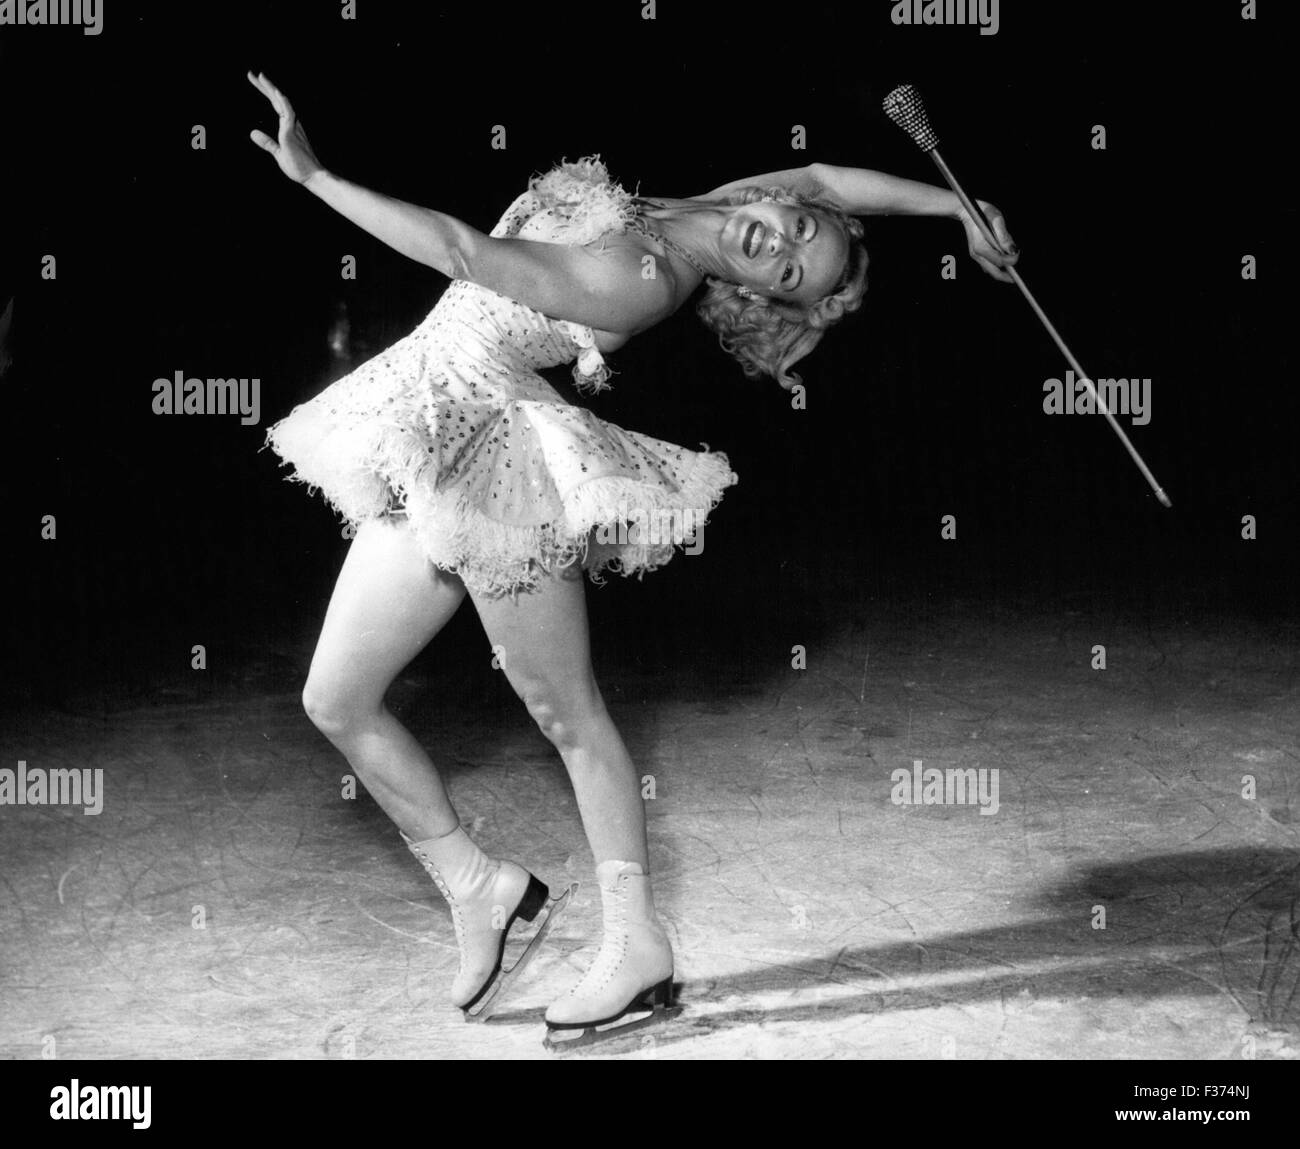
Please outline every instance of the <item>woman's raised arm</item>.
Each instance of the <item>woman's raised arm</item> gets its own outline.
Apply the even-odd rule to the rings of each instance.
[[[956,194],[947,189],[869,169],[846,167],[818,163],[813,165],[830,199],[849,215],[862,216],[894,214],[958,218],[962,206]]]
[[[961,208],[957,196],[950,191],[927,184],[896,177],[874,170],[836,166],[815,162],[801,167],[770,172],[728,182],[698,198],[713,199],[722,197],[747,186],[780,187],[791,192],[828,199],[849,215],[862,216],[884,214],[926,215],[956,217]]]
[[[280,118],[277,140],[257,130],[251,133],[253,141],[272,154],[283,171],[345,217],[397,251],[452,278],[463,279],[487,287],[555,319],[573,321],[605,331],[632,334],[652,325],[671,313],[676,295],[667,268],[653,278],[645,277],[639,252],[615,244],[600,252],[574,246],[492,237],[453,216],[390,197],[334,175],[318,162],[288,99],[264,76],[248,74],[251,83],[266,95]]]
[[[858,216],[894,214],[951,218],[961,223],[966,233],[969,253],[989,275],[1003,282],[1012,282],[1005,269],[1016,264],[1019,253],[1000,210],[988,201],[976,200],[977,205],[987,219],[1002,249],[991,247],[976,223],[966,212],[956,194],[950,190],[873,170],[814,163],[814,168],[830,199],[848,214]]]

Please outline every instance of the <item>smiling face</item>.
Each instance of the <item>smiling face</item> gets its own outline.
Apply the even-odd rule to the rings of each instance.
[[[843,276],[849,249],[849,239],[837,222],[803,205],[760,202],[735,207],[720,235],[720,253],[727,266],[731,280],[760,294],[805,307],[833,292]]]

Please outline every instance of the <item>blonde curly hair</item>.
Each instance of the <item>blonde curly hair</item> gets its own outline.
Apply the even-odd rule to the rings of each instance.
[[[845,316],[861,307],[866,289],[867,251],[861,242],[864,232],[862,223],[825,199],[780,188],[752,186],[738,190],[717,202],[724,205],[737,206],[762,201],[803,206],[837,222],[849,238],[849,252],[843,275],[834,291],[808,307],[780,300],[742,295],[737,285],[714,277],[707,277],[705,294],[696,308],[697,316],[717,334],[721,347],[740,362],[746,377],[772,376],[788,391],[801,383],[801,377],[790,369],[816,347],[827,330]]]

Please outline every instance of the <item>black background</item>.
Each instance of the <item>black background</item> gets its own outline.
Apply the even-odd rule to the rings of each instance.
[[[887,2],[843,6],[659,4],[652,22],[632,0],[596,5],[402,5],[360,0],[356,22],[339,19],[339,5],[148,5],[106,0],[102,36],[67,28],[0,28],[0,96],[4,110],[0,298],[16,295],[12,367],[5,377],[8,513],[5,670],[10,700],[113,707],[189,674],[190,646],[207,645],[212,689],[274,654],[287,681],[299,680],[347,542],[322,500],[287,482],[262,440],[265,428],[338,374],[325,342],[338,303],[349,305],[355,341],[373,354],[406,333],[431,309],[446,281],[375,242],[287,180],[247,136],[274,119],[243,73],[263,69],[291,96],[323,162],[350,179],[489,227],[532,175],[562,158],[600,152],[616,178],[649,194],[696,195],[726,180],[818,160],[939,182],[938,172],[879,111],[881,96],[904,80],[925,92],[948,161],[970,192],[1000,205],[1024,253],[1019,269],[1084,365],[1096,375],[1152,377],[1152,422],[1129,432],[1175,503],[1163,510],[1102,419],[1044,416],[1041,384],[1067,367],[1014,287],[992,282],[967,257],[955,222],[870,218],[868,302],[801,365],[809,408],[797,411],[774,381],[748,381],[687,309],[613,356],[615,390],[585,401],[607,420],[667,440],[726,451],[741,477],[706,529],[704,555],[590,593],[598,662],[672,671],[694,657],[738,676],[761,645],[806,643],[858,606],[976,614],[1010,608],[1263,620],[1294,636],[1295,395],[1287,309],[1294,196],[1288,162],[1287,69],[1268,60],[1289,35],[1276,13],[1242,22],[1238,5],[1001,3],[1001,30],[893,27]],[[261,378],[262,421],[152,414],[152,381],[175,373]],[[449,648],[479,651],[482,635],[468,610],[448,630]],[[955,283],[938,275],[946,252],[961,256]],[[1242,255],[1259,257],[1259,281],[1241,280]],[[939,540],[944,514],[958,517],[958,542]],[[1242,515],[1258,516],[1259,541],[1241,540]],[[344,253],[358,257],[357,281],[339,279]],[[792,125],[807,127],[808,151],[790,150]],[[40,279],[42,255],[58,258],[58,280]],[[58,517],[57,542],[38,537],[46,514]],[[1107,126],[1108,150],[1092,150],[1092,125]],[[494,124],[506,125],[508,148],[490,148]],[[206,127],[207,150],[191,149],[192,125]]]

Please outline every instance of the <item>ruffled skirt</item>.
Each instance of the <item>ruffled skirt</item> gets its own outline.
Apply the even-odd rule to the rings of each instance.
[[[602,570],[637,576],[666,564],[679,547],[694,552],[702,547],[701,528],[727,487],[738,481],[724,453],[691,450],[616,426],[575,405],[534,399],[480,402],[435,385],[392,387],[360,404],[354,390],[348,403],[337,402],[337,394],[348,393],[345,377],[268,429],[267,443],[294,472],[288,477],[320,492],[353,529],[370,519],[403,514],[430,563],[459,575],[471,591],[486,595],[510,594],[535,587],[543,576],[578,563],[599,583]]]

